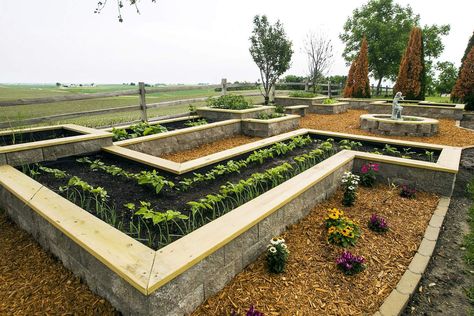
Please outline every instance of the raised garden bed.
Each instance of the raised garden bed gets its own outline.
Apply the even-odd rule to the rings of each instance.
[[[317,104],[321,104],[327,97],[322,96],[318,96],[309,98],[300,97],[280,96],[275,96],[275,104],[284,106],[305,105],[311,106],[312,105]]]
[[[435,103],[424,101],[405,100],[400,104],[404,107],[402,114],[412,116],[418,116],[432,118],[446,118],[456,120],[462,120],[464,109],[464,104]],[[376,114],[387,114],[391,113],[392,101],[387,100],[378,101],[372,102],[368,108],[369,113]]]
[[[456,169],[453,165],[457,154],[456,149],[439,146],[424,145],[419,148],[420,153],[427,148],[436,149],[440,155],[436,163],[390,157],[350,150],[339,152],[316,165],[299,174],[296,166],[306,161],[293,159],[295,166],[280,181],[288,180],[246,203],[155,252],[137,241],[116,230],[42,185],[8,166],[1,167],[0,180],[0,204],[20,226],[39,238],[40,244],[49,249],[63,261],[64,265],[84,278],[91,287],[109,300],[124,313],[162,314],[189,313],[206,298],[211,296],[262,252],[269,238],[283,231],[287,225],[300,220],[318,202],[324,199],[335,190],[344,171],[360,168],[360,164],[367,160],[379,162],[384,171],[383,180],[399,178],[404,181],[421,181],[420,189],[430,190],[439,194],[450,194]],[[314,137],[345,137],[341,134],[329,135],[306,131]],[[274,161],[282,163],[287,159],[285,154],[264,162]],[[381,139],[361,138],[366,143],[371,141],[381,144]],[[112,191],[121,191],[116,180]],[[94,172],[95,177],[89,181],[100,181]],[[203,162],[207,169],[215,167]],[[141,168],[127,171],[137,173]],[[232,157],[243,159],[246,155]],[[391,147],[398,144],[392,140]],[[331,147],[325,145],[326,151]]]
[[[112,134],[103,131],[71,124],[16,130],[8,130],[0,132],[0,164],[19,165],[48,160],[53,160],[58,158],[97,151],[104,147],[112,144]]]
[[[270,114],[274,112],[275,106],[254,106],[246,109],[239,110],[219,108],[205,107],[201,107],[196,110],[198,115],[207,119],[219,121],[221,120],[236,119],[242,119],[255,118],[261,114]]]
[[[348,103],[344,102],[333,102],[335,103],[323,104],[325,103],[311,105],[309,108],[310,113],[323,114],[338,114],[342,113],[347,112],[348,107]]]
[[[263,118],[259,117],[252,119],[246,119],[242,120],[242,133],[247,136],[264,137],[268,137],[284,133],[290,131],[295,130],[299,128],[299,123],[300,115],[280,115],[282,116]]]

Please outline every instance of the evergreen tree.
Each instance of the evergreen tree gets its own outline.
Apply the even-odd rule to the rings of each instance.
[[[410,33],[409,41],[400,65],[398,77],[394,89],[394,93],[399,91],[409,100],[424,100],[425,96],[425,83],[426,79],[424,61],[424,57],[422,33],[421,29],[418,27],[414,27]]]
[[[356,66],[354,73],[354,82],[353,89],[352,93],[353,97],[360,98],[370,98],[370,87],[368,61],[368,45],[365,36],[362,41],[360,51],[357,59]]]
[[[465,110],[474,110],[474,47],[470,47],[472,48],[466,57],[462,66],[462,70],[451,93],[452,98],[458,101],[466,104]]]
[[[356,66],[357,58],[352,62],[352,63],[349,71],[344,90],[343,95],[345,98],[349,98],[353,97],[354,79],[354,74]]]

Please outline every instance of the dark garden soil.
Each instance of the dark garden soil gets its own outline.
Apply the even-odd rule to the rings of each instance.
[[[137,185],[136,180],[118,176],[113,176],[101,171],[91,171],[88,164],[76,162],[75,157],[64,158],[57,161],[43,164],[45,166],[61,170],[67,173],[68,177],[61,179],[56,178],[52,174],[42,173],[36,176],[37,181],[45,185],[52,190],[64,196],[66,195],[60,192],[59,188],[66,185],[70,177],[76,176],[94,187],[100,187],[105,189],[109,196],[107,204],[114,209],[123,227],[129,227],[128,223],[132,220],[131,211],[123,206],[129,202],[139,206],[141,201],[151,203],[151,207],[156,211],[164,211],[171,210],[180,211],[183,215],[191,216],[191,210],[187,203],[193,201],[197,201],[210,194],[218,194],[221,187],[229,182],[235,184],[242,180],[248,179],[255,173],[261,173],[287,162],[294,163],[294,157],[308,152],[313,149],[319,147],[320,139],[302,148],[298,148],[284,155],[266,160],[261,164],[256,163],[250,164],[239,172],[218,176],[215,180],[202,182],[188,190],[184,191],[179,189],[179,182],[185,178],[192,177],[194,174],[175,175],[159,172],[177,185],[172,189],[166,186],[158,195],[151,187]],[[151,168],[140,164],[106,154],[98,154],[88,157],[92,160],[99,159],[109,165],[115,165],[122,168],[127,172],[138,173]],[[377,147],[370,143],[363,143],[359,150],[373,152]],[[176,240],[183,235],[179,227],[174,225],[170,229]],[[411,154],[413,159],[426,159],[423,152]],[[216,215],[209,213],[203,217],[204,223],[209,222]],[[212,165],[195,171],[204,174],[213,167]],[[245,159],[249,153],[233,158],[234,160]],[[336,152],[341,150],[340,145],[335,145]],[[153,244],[154,249],[159,249],[160,244]],[[336,138],[336,144],[340,140]],[[94,211],[88,210],[95,215]]]
[[[45,140],[75,136],[82,135],[82,134],[77,132],[61,128],[56,129],[43,131],[29,132],[22,132],[21,130],[17,130],[15,133],[6,135],[0,136],[0,146],[5,146]]]
[[[474,120],[461,120],[460,122],[460,126],[465,128],[472,129],[474,130]]]
[[[9,220],[4,212],[0,209],[0,315],[114,315],[118,314],[108,301],[91,292],[87,285],[83,283],[50,254],[42,249],[31,236]]]
[[[289,227],[283,236],[290,252],[286,270],[281,274],[272,274],[267,271],[265,254],[261,255],[256,261],[248,266],[220,291],[200,306],[192,315],[197,316],[220,315],[228,315],[234,310],[243,316],[251,305],[266,315],[370,315],[377,311],[384,300],[396,285],[407,268],[423,237],[425,229],[438,202],[438,196],[426,193],[418,193],[416,199],[407,199],[399,196],[399,190],[385,185],[380,185],[374,188],[359,188],[357,203],[352,207],[348,208],[341,205],[342,194],[340,190],[330,198],[318,205],[299,223]],[[337,269],[335,261],[344,249],[327,243],[327,231],[324,226],[324,219],[328,209],[335,207],[344,210],[345,215],[359,223],[363,233],[356,245],[347,249],[355,254],[364,256],[368,267],[357,275],[347,276]],[[367,223],[372,213],[376,213],[386,218],[390,228],[387,233],[375,233],[367,228]]]
[[[467,221],[469,208],[472,203],[466,194],[466,187],[468,183],[474,176],[474,149],[465,149],[462,154],[460,169],[457,176],[455,188],[444,224],[433,256],[425,274],[422,279],[417,292],[413,297],[405,311],[404,315],[474,315],[474,306],[470,304],[466,295],[466,290],[474,286],[474,271],[466,265],[463,259],[465,249],[463,245],[463,237],[468,233],[469,227]]]

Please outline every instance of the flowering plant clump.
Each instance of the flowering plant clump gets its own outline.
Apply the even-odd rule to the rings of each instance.
[[[276,237],[271,239],[270,243],[267,248],[267,262],[269,271],[273,273],[280,273],[284,271],[287,260],[290,253],[284,239],[279,237]]]
[[[376,174],[379,170],[379,164],[373,163],[367,163],[362,166],[361,169],[360,183],[364,186],[367,187],[371,187],[375,184],[376,178]]]
[[[364,265],[365,259],[361,256],[356,256],[352,254],[352,253],[348,251],[344,251],[336,260],[336,263],[339,269],[343,271],[345,275],[353,275],[358,273],[364,270],[365,268],[365,263]]]
[[[327,230],[327,239],[329,243],[335,244],[339,246],[346,247],[350,245],[354,246],[360,236],[361,232],[360,228],[356,223],[344,216],[343,211],[336,208],[328,209],[328,214],[325,218],[325,223]]]
[[[380,232],[382,233],[388,231],[389,228],[387,223],[386,219],[376,214],[372,214],[368,223],[368,227],[372,230],[376,232]]]
[[[345,206],[350,206],[354,205],[356,198],[356,193],[360,179],[360,177],[356,175],[355,175],[351,172],[345,172],[341,180],[344,192],[342,203]]]
[[[255,309],[253,305],[251,305],[250,309],[247,311],[245,315],[248,316],[263,316],[264,314]],[[237,313],[234,311],[232,311],[231,316],[237,316]]]
[[[416,190],[414,186],[412,186],[404,184],[404,185],[401,186],[400,196],[402,197],[409,198],[415,198],[416,196]]]

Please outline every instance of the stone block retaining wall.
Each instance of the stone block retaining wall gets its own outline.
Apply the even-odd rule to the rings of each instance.
[[[435,106],[413,105],[403,105],[402,115],[417,116],[432,118],[443,118],[457,120],[461,120],[463,116],[464,109],[462,108]],[[368,109],[369,113],[374,114],[391,114],[391,104],[380,104],[372,103]]]
[[[294,130],[299,129],[299,121],[300,117],[296,115],[292,115],[284,118],[281,118],[266,120],[251,119],[242,121],[242,132],[244,135],[262,137],[268,137],[280,134]]]

